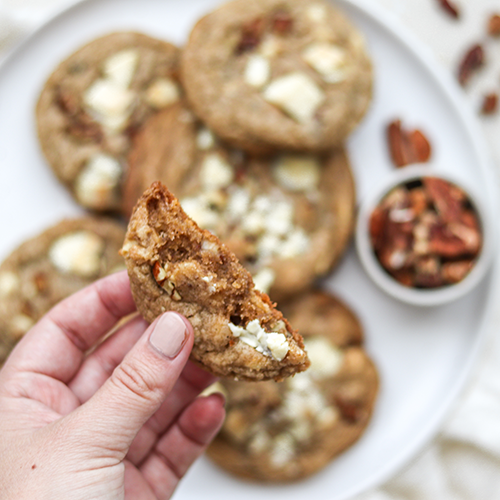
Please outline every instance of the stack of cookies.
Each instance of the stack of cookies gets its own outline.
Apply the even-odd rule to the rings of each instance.
[[[191,221],[178,228],[192,244],[188,251],[174,250],[197,264],[211,263],[197,254],[204,244],[216,245],[209,233],[222,241],[227,263],[235,256],[246,271],[234,270],[235,277],[260,292],[240,296],[258,303],[247,317],[249,324],[257,310],[265,310],[281,333],[271,333],[288,340],[290,349],[279,359],[259,364],[267,369],[256,378],[252,370],[216,359],[206,333],[196,360],[219,375],[248,380],[283,378],[308,367],[302,341],[267,299],[267,293],[304,337],[312,368],[283,383],[222,381],[221,390],[227,394],[227,421],[208,454],[219,464],[237,475],[264,481],[293,481],[316,472],[361,435],[371,416],[378,385],[377,371],[364,351],[362,329],[353,312],[339,300],[314,289],[314,283],[334,270],[349,244],[355,220],[355,184],[344,142],[366,113],[372,94],[372,67],[361,35],[338,10],[322,0],[235,0],[206,15],[195,26],[184,49],[139,33],[114,33],[90,42],[59,65],[44,86],[36,110],[39,141],[48,163],[78,204],[93,213],[91,217],[61,223],[21,246],[0,268],[0,356],[4,357],[23,333],[60,299],[125,264],[116,252],[125,238],[124,225],[138,207],[148,203],[155,193],[173,205],[170,192],[178,199],[184,213],[207,233],[187,234]],[[169,293],[165,308],[184,294],[169,281],[167,263],[156,261],[134,275],[146,276],[148,285],[136,284],[144,304],[157,304],[155,293]],[[202,316],[204,301],[181,299],[186,309]],[[236,337],[249,333],[240,316],[231,329]],[[138,271],[128,245],[123,250],[130,271]],[[158,180],[169,188],[166,196],[158,183],[138,205],[138,200]],[[169,231],[163,227],[157,235],[161,240]]]

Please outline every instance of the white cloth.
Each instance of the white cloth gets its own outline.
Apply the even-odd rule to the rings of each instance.
[[[500,336],[491,336],[473,378],[452,411],[438,436],[407,466],[383,486],[357,497],[356,500],[500,500]],[[482,95],[486,92],[496,90],[500,92],[500,41],[486,37],[486,23],[491,12],[500,12],[499,0],[451,0],[461,7],[461,19],[456,21],[448,17],[440,8],[438,0],[371,0],[385,7],[398,17],[401,23],[410,29],[425,43],[429,45],[443,65],[455,73],[460,57],[473,42],[482,41],[487,51],[488,65],[473,81],[467,91],[471,105],[476,109],[480,108]],[[10,47],[56,11],[73,0],[1,0],[0,9],[0,61]],[[500,114],[482,119],[485,134],[489,141],[494,159],[500,173]],[[500,330],[500,303],[493,319],[495,332]]]

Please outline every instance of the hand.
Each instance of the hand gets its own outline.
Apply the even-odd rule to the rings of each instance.
[[[139,316],[131,319],[86,357],[87,352],[121,319],[135,310],[126,273],[119,273],[98,282],[69,298],[50,311],[18,344],[0,372],[0,499],[28,499],[72,500],[87,499],[169,499],[183,475],[216,434],[224,419],[223,396],[216,394],[203,398],[197,398],[200,391],[213,382],[212,376],[187,361],[194,341],[192,327],[186,319],[174,313],[166,313],[149,326]]]

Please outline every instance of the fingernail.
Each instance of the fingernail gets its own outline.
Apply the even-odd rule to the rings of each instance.
[[[169,359],[175,358],[180,352],[187,338],[187,329],[185,323],[177,313],[169,312],[162,315],[158,321],[152,333],[151,333],[149,341],[153,348]]]

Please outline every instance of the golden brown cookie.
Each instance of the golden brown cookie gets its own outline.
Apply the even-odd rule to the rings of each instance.
[[[148,118],[161,109],[165,109],[180,98],[181,90],[177,80],[178,70],[179,50],[171,44],[139,33],[124,32],[112,34],[96,39],[78,50],[61,63],[47,81],[40,96],[36,111],[38,133],[43,153],[60,181],[69,189],[77,201],[86,208],[98,211],[118,210],[121,205],[123,177],[127,170],[126,158],[134,136]]]
[[[268,482],[290,482],[299,480],[317,472],[324,467],[337,455],[355,442],[362,434],[370,420],[378,391],[378,375],[375,367],[363,348],[363,335],[361,325],[352,311],[339,300],[322,292],[313,292],[285,305],[283,309],[300,328],[311,362],[310,369],[283,383],[238,383],[222,380],[222,391],[226,396],[226,419],[222,429],[208,450],[208,456],[227,471],[247,479]]]
[[[86,217],[81,219],[65,220],[20,245],[0,266],[0,362],[4,361],[15,344],[34,324],[58,302],[104,276],[125,268],[124,262],[118,253],[125,237],[125,227],[111,219]]]
[[[204,17],[195,25],[182,56],[181,71],[187,96],[194,110],[209,127],[228,142],[251,152],[260,153],[278,148],[314,152],[340,146],[365,114],[372,97],[372,67],[361,35],[342,13],[329,3],[322,0],[233,0]]]
[[[350,240],[355,218],[355,186],[348,158],[344,148],[321,155],[303,154],[281,152],[265,159],[253,158],[238,149],[230,148],[203,125],[180,103],[152,118],[137,137],[129,158],[130,174],[126,184],[127,213],[139,194],[154,180],[162,180],[179,199],[186,213],[202,227],[216,234],[229,248],[252,275],[259,289],[270,294],[273,300],[281,300],[309,287],[316,278],[329,272],[343,255]]]
[[[233,254],[211,233],[198,227],[183,211],[178,200],[158,181],[140,199],[130,220],[122,254],[125,258],[130,278],[132,293],[139,311],[149,323],[166,311],[176,311],[188,318],[193,326],[195,337],[191,358],[216,375],[246,380],[282,379],[306,369],[309,363],[300,337],[279,311],[275,309],[267,296],[255,290],[251,276],[239,263]]]

